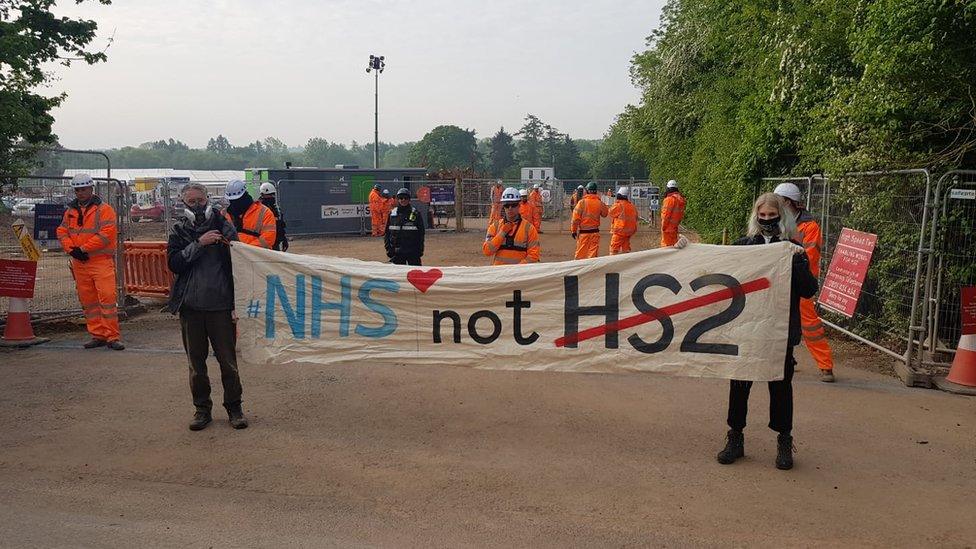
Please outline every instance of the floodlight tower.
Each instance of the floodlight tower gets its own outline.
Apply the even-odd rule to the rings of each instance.
[[[375,99],[374,122],[374,169],[378,168],[378,80],[379,74],[383,72],[385,65],[384,56],[380,56],[370,55],[369,59],[369,63],[366,69],[367,73],[373,72],[375,77]]]

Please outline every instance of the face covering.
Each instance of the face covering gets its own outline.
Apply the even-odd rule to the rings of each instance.
[[[241,197],[229,202],[228,211],[235,216],[240,216],[244,214],[253,203],[253,200],[248,193],[244,193]]]
[[[211,205],[208,200],[207,205],[186,206],[184,210],[186,217],[198,225],[203,223],[211,218],[213,214],[213,210]]]
[[[780,217],[777,217],[769,219],[757,219],[759,225],[762,233],[767,236],[774,236],[778,235],[780,230],[779,227]]]

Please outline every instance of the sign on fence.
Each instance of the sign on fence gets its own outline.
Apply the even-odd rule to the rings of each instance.
[[[664,248],[585,260],[500,267],[456,267],[420,268],[342,258],[289,254],[233,243],[232,250],[241,350],[246,361],[257,363],[357,363],[381,361],[427,365],[442,364],[489,369],[591,372],[638,371],[760,381],[781,379],[787,342],[792,252],[790,243],[750,247],[725,247],[690,243],[685,249]]]
[[[361,218],[359,217],[365,217],[370,215],[367,204],[349,204],[345,205],[321,205],[321,215],[322,219]]]
[[[37,261],[40,257],[40,251],[28,232],[24,230],[25,223],[22,219],[18,219],[11,224],[16,237],[18,240],[26,257],[31,261]]]
[[[976,335],[976,286],[961,287],[960,297],[961,311],[961,335]]]
[[[455,190],[453,184],[449,185],[432,185],[429,187],[430,191],[430,204],[435,205],[451,205],[455,204]]]
[[[836,245],[818,299],[819,304],[830,310],[851,318],[855,311],[877,239],[877,235],[843,228]]]
[[[34,211],[34,225],[33,236],[37,243],[42,248],[54,248],[59,246],[59,243],[56,232],[62,221],[66,206],[57,204],[36,204]]]
[[[0,259],[0,296],[4,297],[23,298],[32,298],[34,293],[37,262],[30,260],[22,260]]]

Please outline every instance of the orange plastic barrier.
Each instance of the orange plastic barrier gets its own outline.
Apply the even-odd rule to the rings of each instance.
[[[126,294],[153,297],[168,297],[174,277],[172,272],[168,269],[166,253],[167,242],[137,242],[129,241],[124,243],[124,284]]]

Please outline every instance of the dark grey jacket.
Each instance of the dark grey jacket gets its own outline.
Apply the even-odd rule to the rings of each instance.
[[[226,220],[222,214],[215,209],[211,219],[198,226],[185,219],[175,224],[169,236],[167,251],[168,267],[176,275],[170,294],[168,309],[174,315],[182,309],[202,311],[226,311],[234,309],[234,285],[229,245],[221,242],[208,246],[201,246],[198,242],[199,237],[210,230],[219,229],[227,241],[238,241],[238,235],[232,224]]]

